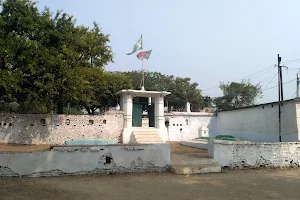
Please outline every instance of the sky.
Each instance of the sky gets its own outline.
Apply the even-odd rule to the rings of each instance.
[[[279,0],[253,0],[249,1],[233,0],[217,0],[213,1],[197,0],[153,0],[149,1],[130,0],[40,0],[37,5],[42,10],[46,5],[53,12],[61,9],[75,18],[78,25],[92,26],[94,21],[101,25],[103,33],[110,34],[110,45],[114,53],[114,62],[107,65],[105,70],[116,71],[141,70],[141,61],[137,59],[135,55],[129,56],[125,54],[130,52],[142,33],[144,50],[152,50],[151,58],[144,62],[148,71],[158,71],[165,74],[183,77],[190,77],[193,82],[197,82],[204,95],[208,95],[212,97],[221,96],[223,92],[218,88],[219,82],[238,81],[245,79],[250,80],[252,84],[261,84],[263,90],[263,98],[257,99],[257,103],[264,103],[278,100],[277,87],[271,88],[277,85],[277,53],[282,57],[282,63],[290,69],[283,69],[283,75],[284,89],[284,99],[294,98],[296,94],[296,74],[300,67],[300,49],[300,14],[299,10],[300,1],[296,0],[283,1]]]

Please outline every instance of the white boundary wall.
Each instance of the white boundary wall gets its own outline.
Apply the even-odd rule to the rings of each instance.
[[[258,143],[243,141],[227,141],[215,140],[208,142],[208,147],[209,155],[223,167],[236,168],[245,168],[243,167],[251,168],[266,167],[273,168],[300,167],[300,143],[293,142],[273,143]]]
[[[194,139],[200,137],[200,129],[203,125],[209,129],[209,134],[212,135],[217,135],[217,129],[216,118],[213,114],[209,113],[187,112],[173,112],[171,113],[165,113],[165,118],[167,119],[165,120],[169,122],[169,127],[167,127],[168,131],[168,140],[171,141],[185,141]]]
[[[272,103],[268,104],[260,105],[254,107],[244,108],[227,111],[217,112],[217,131],[219,135],[231,135],[245,141],[270,142],[279,142],[278,115],[278,103]],[[283,102],[281,120],[282,118],[282,142],[291,142],[299,140],[300,113],[300,103],[296,100],[291,100]]]
[[[153,172],[168,171],[170,163],[170,146],[167,144],[154,144],[150,145],[115,145],[93,146],[65,146],[55,147],[50,151],[46,151],[23,153],[16,153],[10,152],[0,153],[0,177],[29,177],[52,176],[80,175],[93,174],[107,174],[114,173],[137,172]]]
[[[123,112],[119,111],[110,111],[103,115],[54,115],[32,114],[18,114],[0,113],[0,142],[7,143],[36,144],[57,144],[59,145],[64,144],[64,140],[87,138],[98,138],[111,139],[120,142],[122,141],[123,121]]]

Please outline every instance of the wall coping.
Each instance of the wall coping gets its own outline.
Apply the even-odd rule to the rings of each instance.
[[[211,117],[215,114],[214,113],[210,113],[198,112],[171,112],[169,113],[165,113],[165,116],[192,116],[207,117],[207,116]]]
[[[98,148],[105,147],[138,147],[158,146],[171,146],[167,143],[161,143],[159,144],[116,144],[98,145],[52,145],[51,144],[50,149],[46,149],[33,151],[1,151],[0,154],[29,154],[37,152],[41,152],[58,151],[54,149],[56,148],[77,148],[87,148],[100,147]]]
[[[81,116],[94,117],[98,117],[108,115],[115,115],[119,114],[123,115],[124,113],[124,112],[120,110],[121,111],[108,111],[103,114],[95,115],[82,114],[78,115],[66,114],[27,114],[11,113],[1,112],[0,115],[9,117],[18,116],[32,116],[43,117],[47,116],[45,117],[62,116],[75,116],[73,117]]]
[[[163,143],[147,144],[140,144],[134,143],[136,144],[113,144],[97,145],[51,145],[50,147],[51,151],[53,148],[57,148],[57,147],[61,148],[76,147],[103,147],[112,146],[112,147],[116,146],[120,146],[124,147],[129,146],[157,146],[166,145],[170,146],[169,145],[168,143]]]
[[[217,111],[217,113],[226,112],[238,110],[245,109],[253,108],[257,107],[261,107],[271,105],[277,105],[278,103],[278,101],[274,102],[272,102],[260,104],[258,104],[250,106],[242,107],[238,108],[228,109]],[[293,98],[295,99],[290,99],[282,101],[281,104],[284,105],[286,103],[294,101],[297,105],[298,104],[300,103],[300,98]]]
[[[300,144],[300,142],[258,142],[242,141],[234,141],[218,140],[210,140],[215,144],[232,145],[274,145],[291,144]]]

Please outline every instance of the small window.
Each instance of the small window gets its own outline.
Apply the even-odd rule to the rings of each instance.
[[[12,126],[12,123],[9,123],[9,126]]]
[[[189,122],[188,119],[185,120],[187,126],[188,124],[189,126]]]
[[[113,157],[106,156],[105,159],[105,163],[103,164],[111,164],[112,158]]]
[[[103,120],[103,124],[106,124],[108,122],[105,120]]]
[[[66,125],[70,125],[70,119],[66,119],[65,125],[66,123]]]
[[[169,127],[169,121],[165,121],[165,126],[168,127]]]
[[[40,123],[44,126],[46,125],[46,120],[44,119],[40,119]]]
[[[182,124],[179,125],[182,126]]]
[[[173,126],[176,126],[174,123]]]
[[[94,120],[89,120],[89,125],[93,125],[94,124]]]

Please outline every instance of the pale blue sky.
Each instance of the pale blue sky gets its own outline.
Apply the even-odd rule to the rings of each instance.
[[[99,23],[104,33],[110,34],[112,48],[115,54],[115,62],[105,66],[107,70],[118,70],[123,71],[139,69],[142,63],[134,56],[128,56],[124,55],[130,51],[142,32],[143,36],[144,50],[153,49],[152,54],[146,65],[149,71],[157,71],[175,76],[190,77],[199,84],[199,88],[203,89],[203,93],[214,97],[222,94],[217,87],[220,81],[235,81],[268,67],[277,62],[277,54],[280,53],[283,62],[291,60],[300,59],[300,11],[300,0],[294,0],[285,1],[279,0],[250,0],[246,1],[236,0],[153,0],[149,1],[133,0],[40,0],[38,4],[39,8],[49,7],[51,11],[62,9],[76,18],[78,24],[89,26],[95,21]],[[277,70],[272,68],[250,77],[252,83],[260,82],[263,88],[268,88],[277,84],[277,77],[273,78]],[[264,91],[264,97],[257,102],[261,103],[277,100],[277,88]],[[291,99],[296,90],[296,81],[284,85],[284,99]],[[297,70],[290,70],[283,73],[284,82],[295,79]],[[300,62],[294,62],[286,65],[291,68],[300,68]]]

